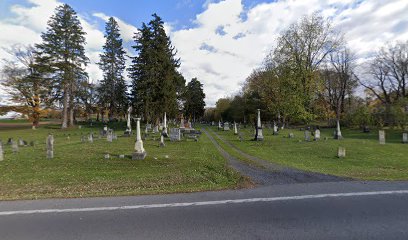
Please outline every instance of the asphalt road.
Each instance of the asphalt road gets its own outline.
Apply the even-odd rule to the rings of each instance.
[[[408,239],[408,183],[372,182],[327,182],[321,183],[286,184],[260,187],[255,189],[154,196],[52,200],[26,201],[0,202],[0,239],[145,239],[360,239]]]

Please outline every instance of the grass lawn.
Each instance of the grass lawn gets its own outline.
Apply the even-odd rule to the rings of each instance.
[[[334,129],[321,129],[322,140],[309,142],[304,142],[304,132],[297,129],[289,129],[281,130],[280,134],[276,136],[272,136],[272,129],[264,129],[264,142],[249,141],[253,138],[254,130],[250,128],[239,130],[244,134],[245,141],[240,142],[237,136],[233,135],[233,131],[218,131],[215,126],[213,130],[241,150],[251,155],[276,163],[300,169],[331,174],[335,175],[367,180],[408,180],[408,144],[402,144],[402,132],[398,131],[386,130],[386,145],[380,145],[378,139],[378,131],[372,129],[371,133],[363,133],[357,130],[343,129],[342,133],[345,139],[341,140],[336,140],[332,138]],[[337,149],[339,146],[346,147],[346,158],[342,159],[337,158]],[[286,138],[291,131],[295,134],[295,138]],[[324,137],[330,138],[325,142]]]
[[[3,142],[5,150],[5,160],[0,163],[0,200],[22,199],[79,197],[146,194],[216,190],[240,187],[244,180],[240,175],[226,166],[226,162],[204,134],[200,137],[199,142],[190,141],[174,142],[167,140],[165,148],[159,148],[159,135],[155,136],[156,140],[148,139],[143,143],[148,155],[144,161],[134,161],[128,158],[121,159],[118,155],[125,154],[130,156],[134,148],[135,137],[128,138],[122,137],[124,124],[111,125],[120,138],[110,143],[103,138],[99,140],[96,136],[94,143],[80,143],[81,133],[88,134],[93,131],[97,136],[103,125],[65,130],[60,130],[58,125],[47,125],[37,130],[25,129],[0,129],[0,138]],[[28,142],[33,141],[37,142],[36,146],[20,147],[19,153],[13,154],[10,145],[5,144],[10,136],[17,140],[19,136]],[[53,133],[55,138],[54,159],[46,160],[45,141],[48,133]],[[111,155],[110,159],[104,159],[105,152]],[[66,139],[69,133],[70,139]]]

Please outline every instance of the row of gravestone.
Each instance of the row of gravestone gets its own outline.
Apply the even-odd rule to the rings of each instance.
[[[7,144],[11,145],[12,149],[12,152],[15,154],[19,152],[19,146],[28,146],[27,143],[20,138],[18,142],[12,140],[14,139],[10,138],[7,143]],[[53,158],[53,147],[54,139],[53,135],[49,135],[46,140],[47,152],[47,158]],[[4,159],[4,147],[2,142],[0,139],[0,161],[3,161]],[[30,146],[34,146],[35,142],[33,140],[31,143],[30,141]]]

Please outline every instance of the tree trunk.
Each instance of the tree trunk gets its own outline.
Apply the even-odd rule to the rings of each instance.
[[[64,129],[68,127],[68,110],[69,98],[67,88],[67,86],[65,86],[64,89],[63,105],[62,122],[62,128]]]

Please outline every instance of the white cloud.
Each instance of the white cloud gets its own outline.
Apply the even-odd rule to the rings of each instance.
[[[218,98],[229,95],[240,90],[240,85],[251,72],[255,68],[260,65],[264,57],[273,47],[280,32],[306,14],[310,14],[315,11],[319,11],[326,17],[330,18],[336,28],[344,32],[350,46],[360,58],[366,58],[381,46],[389,42],[408,39],[408,2],[404,0],[362,0],[280,0],[269,3],[262,3],[250,6],[244,6],[242,0],[206,0],[203,6],[205,10],[192,21],[193,26],[186,29],[177,30],[175,23],[165,22],[165,31],[171,36],[172,42],[178,51],[178,57],[182,59],[181,71],[188,81],[195,76],[204,84],[207,105],[214,105]],[[56,7],[60,2],[56,0],[26,0],[32,5],[28,6],[15,5],[9,10],[16,16],[12,18],[0,19],[0,28],[4,34],[0,34],[0,47],[6,47],[16,44],[33,44],[40,41],[40,33],[46,29],[46,23]],[[82,25],[87,34],[87,55],[91,60],[91,64],[87,68],[92,82],[101,79],[102,75],[96,63],[99,59],[99,54],[104,43],[103,34],[104,29],[100,29],[100,20],[106,21],[109,17],[105,14],[100,12],[89,15],[87,13],[79,14]],[[137,28],[115,16],[125,42],[131,41]],[[133,50],[126,49],[129,55],[133,55]],[[0,53],[3,57],[4,52],[0,48]]]
[[[266,55],[273,47],[280,32],[304,15],[319,11],[326,17],[330,18],[337,29],[344,32],[351,48],[356,52],[358,57],[367,57],[385,43],[398,40],[408,40],[408,2],[404,0],[392,0],[388,1],[372,0],[368,1],[350,0],[309,0],[305,1],[283,0],[270,3],[261,3],[246,10],[241,0],[225,0],[216,3],[207,0],[205,4],[206,10],[196,16],[194,22],[196,26],[190,28],[172,32],[171,37],[182,61],[181,70],[188,80],[195,76],[204,83],[204,87],[207,97],[206,101],[208,105],[214,105],[216,100],[221,97],[230,95],[240,90],[240,85],[251,72],[255,68],[259,66]],[[245,14],[245,18],[240,17]]]

